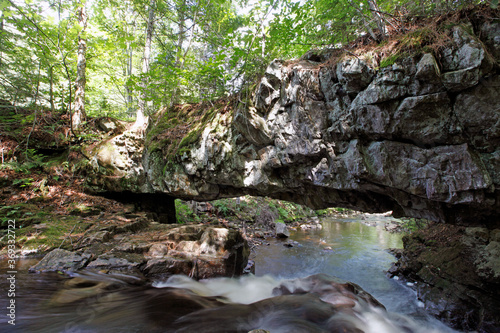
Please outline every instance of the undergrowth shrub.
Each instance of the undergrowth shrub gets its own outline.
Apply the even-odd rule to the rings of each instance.
[[[176,199],[175,201],[176,215],[177,222],[181,224],[193,222],[200,222],[200,219],[201,220],[199,216],[193,212],[192,208],[181,200],[180,199]]]

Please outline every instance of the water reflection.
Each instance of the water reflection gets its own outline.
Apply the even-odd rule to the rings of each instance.
[[[285,241],[269,240],[270,246],[262,246],[257,249],[256,264],[256,275],[261,276],[267,274],[284,279],[301,277],[321,273],[327,274],[356,283],[382,303],[390,311],[410,316],[416,319],[421,320],[432,326],[438,327],[443,331],[454,332],[436,320],[430,317],[421,309],[421,305],[413,291],[400,283],[387,277],[386,272],[396,259],[386,250],[390,248],[402,248],[402,234],[390,233],[385,230],[383,220],[378,217],[372,221],[363,221],[376,225],[369,226],[355,219],[324,219],[320,230],[310,230],[306,231],[298,230],[291,233],[290,239],[299,243],[290,248],[283,246]]]

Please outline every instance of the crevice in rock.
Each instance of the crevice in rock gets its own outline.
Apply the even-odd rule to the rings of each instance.
[[[128,191],[123,192],[108,192],[99,194],[104,197],[128,204],[134,204],[135,209],[139,211],[144,211],[150,213],[151,218],[161,223],[176,223],[175,197],[169,195],[164,193],[135,193]]]

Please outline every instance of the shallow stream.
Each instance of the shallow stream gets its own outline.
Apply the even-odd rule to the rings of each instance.
[[[331,332],[402,333],[455,332],[442,324],[426,315],[412,290],[401,282],[387,278],[385,272],[395,259],[386,249],[401,246],[401,235],[385,232],[383,217],[371,217],[368,222],[376,226],[368,226],[355,219],[336,220],[330,219],[322,220],[322,230],[293,231],[289,240],[268,239],[268,244],[257,248],[255,276],[251,275],[236,279],[223,278],[197,282],[183,276],[175,276],[166,281],[157,281],[152,285],[141,285],[138,280],[128,276],[81,273],[69,277],[58,274],[27,274],[27,270],[36,261],[23,259],[18,262],[16,281],[16,326],[8,325],[8,316],[0,315],[0,332],[201,332],[245,332],[260,328],[274,332]],[[1,309],[7,314],[7,276],[5,263],[0,263],[2,296],[0,300]],[[346,283],[331,276],[353,282]],[[374,296],[375,300],[363,290]],[[382,303],[386,310],[378,302]]]
[[[278,279],[287,279],[301,277],[321,273],[328,274],[357,284],[372,295],[385,306],[388,311],[403,315],[418,321],[418,325],[423,325],[439,332],[456,332],[435,319],[426,314],[422,308],[423,304],[417,299],[416,294],[410,287],[401,282],[387,277],[386,272],[396,259],[387,249],[394,248],[402,248],[402,235],[398,233],[389,233],[384,227],[392,218],[375,214],[371,215],[367,214],[361,217],[347,218],[327,218],[322,220],[322,229],[292,231],[290,238],[293,242],[276,240],[269,242],[270,246],[262,246],[257,250],[256,269],[256,276],[268,274]],[[289,243],[293,243],[293,247],[285,246]]]

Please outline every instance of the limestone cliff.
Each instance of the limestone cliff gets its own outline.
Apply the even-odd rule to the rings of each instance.
[[[225,110],[214,108],[192,121],[176,127],[179,140],[167,139],[161,134],[172,130],[174,121],[179,122],[172,110],[164,111],[150,123],[145,147],[129,152],[121,148],[113,151],[114,158],[103,161],[102,149],[93,152],[95,167],[106,165],[112,176],[90,178],[95,190],[106,191],[160,192],[186,199],[205,200],[249,194],[267,196],[296,202],[315,208],[338,206],[371,212],[394,211],[395,215],[421,217],[453,223],[485,223],[491,226],[500,224],[500,78],[499,73],[500,51],[500,22],[497,18],[473,25],[462,24],[449,28],[447,45],[434,54],[423,49],[419,52],[394,57],[394,63],[384,62],[381,69],[380,53],[370,52],[354,56],[333,51],[320,54],[311,53],[297,61],[286,62],[277,60],[271,63],[250,98],[240,100]],[[122,164],[131,167],[119,169]]]

